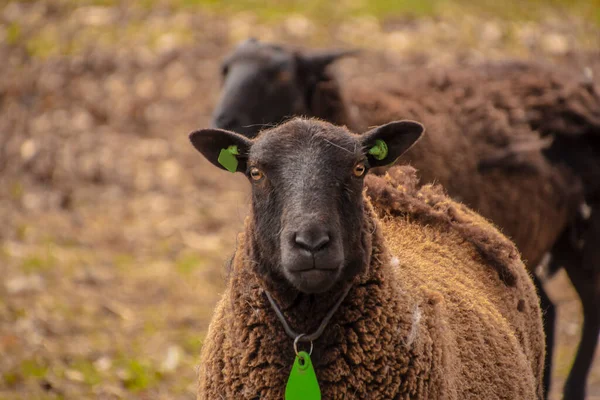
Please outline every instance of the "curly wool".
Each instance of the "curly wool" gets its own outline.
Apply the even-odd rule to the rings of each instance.
[[[364,237],[372,251],[368,268],[352,282],[353,287],[323,334],[314,344],[312,359],[324,399],[541,399],[544,346],[540,311],[535,290],[514,246],[482,218],[442,194],[439,188],[428,186],[418,190],[413,169],[398,166],[386,177],[369,177],[366,182]],[[252,218],[247,218],[245,233],[240,235],[227,288],[218,306],[202,351],[198,399],[272,399],[283,398],[286,381],[294,359],[292,340],[288,338],[264,295],[265,283],[256,271],[257,260],[252,250]],[[306,295],[293,290],[269,287],[290,325],[297,331],[313,332],[342,290],[339,286],[322,295]],[[368,196],[386,192],[385,196],[372,203]]]

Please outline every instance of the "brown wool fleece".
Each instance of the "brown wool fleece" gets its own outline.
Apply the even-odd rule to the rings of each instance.
[[[422,122],[428,128],[422,139],[397,162],[416,167],[423,182],[441,184],[453,198],[466,204],[499,226],[517,245],[528,265],[535,268],[573,217],[583,197],[582,182],[589,197],[600,193],[600,149],[592,145],[600,143],[600,87],[587,84],[583,74],[573,74],[539,65],[510,62],[457,69],[435,70],[428,69],[408,71],[404,74],[383,74],[364,80],[357,79],[338,85],[334,79],[319,84],[311,106],[314,115],[334,123],[348,126],[353,132],[364,132],[367,128],[400,119],[411,119]],[[540,150],[552,144],[553,138],[558,150],[569,147],[573,153],[563,156],[572,169],[559,162],[551,163]],[[530,149],[512,154],[510,149]],[[577,145],[571,138],[581,138]]]
[[[372,249],[369,266],[354,279],[352,288],[320,338],[315,341],[312,359],[324,399],[541,399],[544,344],[540,309],[534,288],[513,244],[481,217],[445,196],[439,187],[426,186],[418,190],[414,170],[409,167],[395,167],[387,177],[368,176],[365,182],[365,244]],[[255,271],[251,218],[247,218],[245,233],[240,235],[228,286],[218,306],[202,351],[198,399],[282,399],[294,356],[292,341],[286,334],[264,294],[265,283]],[[311,296],[280,287],[268,287],[292,328],[301,332],[313,332],[342,291],[337,285],[326,294]],[[377,196],[372,209],[370,196]]]

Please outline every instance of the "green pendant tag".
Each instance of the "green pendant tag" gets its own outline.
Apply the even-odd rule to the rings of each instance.
[[[234,156],[239,155],[239,153],[236,145],[232,145],[225,149],[221,150],[218,158],[218,162],[226,169],[231,172],[236,172],[238,164],[238,159]]]
[[[303,351],[302,351],[297,354],[287,382],[285,393],[285,400],[321,400],[321,393],[317,379],[309,354]]]
[[[375,144],[374,146],[369,149],[369,154],[373,156],[374,158],[378,160],[382,160],[386,158],[388,154],[388,147],[384,140],[378,139],[376,139]]]

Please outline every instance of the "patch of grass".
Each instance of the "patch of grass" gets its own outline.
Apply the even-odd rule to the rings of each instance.
[[[185,274],[189,274],[200,267],[204,265],[204,261],[195,254],[187,254],[181,256],[176,262],[176,268],[180,273]]]
[[[21,380],[21,376],[16,372],[14,371],[10,371],[3,374],[2,379],[3,383],[8,387],[13,387],[17,385]]]
[[[575,14],[600,25],[600,0],[482,0],[478,1],[464,0],[345,0],[336,1],[314,0],[148,0],[142,0],[136,5],[146,10],[165,5],[173,9],[189,8],[210,10],[228,15],[239,12],[251,12],[261,19],[267,21],[280,20],[292,14],[300,14],[317,21],[327,22],[338,21],[354,16],[370,15],[380,18],[396,17],[406,15],[418,17],[427,16],[437,16],[449,13],[456,15],[471,14],[481,14],[509,20],[528,19],[539,19],[549,8],[561,13]],[[87,5],[112,6],[123,4],[125,0],[65,0],[65,3],[75,6]]]
[[[26,224],[18,224],[15,229],[15,233],[17,240],[22,241],[24,241],[27,235],[27,232],[29,228]]]
[[[24,193],[23,185],[19,182],[16,182],[11,186],[10,191],[11,197],[15,200],[21,200]]]
[[[143,327],[143,331],[144,335],[149,336],[155,334],[160,331],[158,319],[160,318],[155,318],[154,320],[148,319],[145,320]],[[152,315],[156,315],[153,312]]]
[[[508,20],[525,19],[538,19],[546,10],[551,9],[572,14],[576,14],[600,25],[600,0],[507,0],[503,1],[487,0],[476,1],[464,0],[396,0],[345,0],[337,2],[318,0],[239,0],[229,1],[207,0],[170,0],[169,4],[173,7],[202,7],[226,13],[231,13],[243,11],[250,11],[256,14],[259,18],[267,20],[277,20],[287,16],[292,13],[304,15],[315,20],[326,21],[346,19],[351,16],[370,15],[380,18],[408,15],[417,17],[428,16],[438,16],[445,13],[464,14],[484,14]],[[146,8],[159,0],[145,0]]]
[[[595,23],[600,24],[600,16],[597,11],[600,6],[600,0],[529,0],[525,1],[513,0],[507,0],[500,2],[492,0],[483,0],[476,2],[469,2],[462,0],[451,3],[460,5],[469,12],[495,16],[507,20],[523,20],[537,19],[548,10],[554,10],[561,13],[574,14],[578,15]]]
[[[56,265],[56,259],[53,253],[54,249],[54,244],[47,242],[44,251],[32,254],[23,259],[21,266],[21,270],[26,273],[36,273],[44,271],[50,269]]]
[[[194,35],[191,29],[181,26],[173,26],[158,28],[149,26],[145,20],[140,21],[131,21],[123,26],[117,25],[109,27],[103,27],[87,26],[81,27],[76,35],[65,40],[61,40],[60,30],[55,27],[48,27],[31,35],[24,41],[26,50],[31,57],[43,59],[58,55],[68,56],[80,53],[84,49],[93,46],[97,48],[112,48],[116,45],[121,45],[125,42],[132,41],[147,44],[151,50],[157,50],[166,42],[174,42],[178,44],[193,44]],[[72,9],[82,4],[73,5]]]
[[[193,355],[191,356],[197,357],[199,354],[203,344],[204,339],[204,335],[190,335],[188,334],[182,338],[180,343],[183,348],[187,353]]]
[[[129,254],[124,253],[116,255],[113,259],[113,263],[116,268],[117,269],[123,271],[129,269],[130,269],[131,266],[135,264],[135,258],[130,254]]]
[[[33,37],[26,42],[26,47],[27,51],[30,56],[45,59],[60,53],[60,49],[59,44],[57,39],[54,39],[50,36],[46,34],[41,34]]]
[[[72,364],[72,368],[82,373],[85,383],[90,386],[95,386],[102,382],[102,377],[99,371],[95,368],[94,364],[90,361],[85,359],[78,360]]]
[[[14,319],[15,320],[28,316],[26,308],[18,307],[18,308],[14,308],[11,314]]]
[[[135,392],[144,390],[156,385],[162,379],[162,374],[158,371],[152,368],[152,367],[149,363],[134,359],[124,359],[119,362],[120,367],[123,371],[123,375],[122,378],[124,386],[129,390]]]
[[[33,256],[29,256],[24,259],[21,265],[21,270],[26,273],[34,273],[46,270],[50,268],[52,264],[44,257],[35,255]]]
[[[14,22],[7,27],[6,32],[6,38],[7,42],[9,45],[13,45],[18,43],[22,35],[21,34],[21,28],[19,24],[15,22]]]
[[[23,360],[20,367],[20,372],[23,377],[40,378],[45,377],[48,372],[48,368],[38,360],[35,359]]]
[[[439,17],[459,21],[466,15],[477,16],[499,20],[519,22],[531,20],[538,21],[548,15],[559,16],[565,15],[577,16],[600,26],[600,0],[506,0],[501,2],[489,0],[474,1],[466,0],[341,0],[337,2],[321,0],[176,0],[142,0],[138,2],[126,2],[122,0],[61,0],[60,4],[66,11],[85,6],[118,7],[125,6],[147,11],[159,9],[175,12],[182,10],[186,12],[205,11],[212,14],[231,16],[241,13],[248,13],[254,16],[262,23],[277,23],[291,16],[301,15],[315,22],[314,38],[327,36],[324,27],[346,21],[351,18],[365,16],[382,20],[407,17]],[[154,26],[144,19],[130,21],[125,25],[116,24],[109,26],[82,26],[75,36],[69,36],[65,41],[60,27],[54,26],[23,34],[18,24],[7,28],[9,41],[23,43],[31,57],[44,59],[58,55],[67,56],[77,54],[91,46],[97,48],[120,46],[130,42],[146,44],[153,51],[169,46],[193,43],[195,35],[193,29],[180,25]]]

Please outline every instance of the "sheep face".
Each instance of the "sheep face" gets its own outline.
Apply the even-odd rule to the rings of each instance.
[[[221,168],[218,158],[223,150],[237,145],[237,171],[245,173],[252,185],[252,212],[254,235],[251,240],[260,274],[272,282],[285,281],[304,293],[323,293],[339,282],[348,280],[366,268],[369,257],[368,231],[364,229],[363,180],[369,167],[384,165],[393,162],[419,138],[423,130],[422,125],[409,121],[394,122],[374,129],[362,135],[355,135],[340,127],[316,120],[294,119],[278,127],[264,131],[253,141],[230,131],[209,129],[191,133],[192,144],[210,161]],[[374,156],[370,150],[381,141],[386,143],[385,155]]]
[[[222,65],[223,88],[218,104],[213,114],[213,127],[231,130],[251,138],[256,136],[260,129],[266,126],[271,126],[293,116],[308,114],[312,90],[323,74],[327,65],[350,52],[335,51],[310,55],[291,52],[275,45],[262,43],[252,38],[242,43],[224,61]]]

